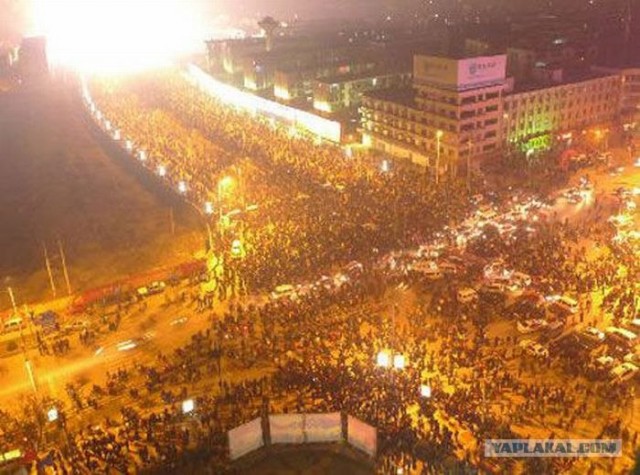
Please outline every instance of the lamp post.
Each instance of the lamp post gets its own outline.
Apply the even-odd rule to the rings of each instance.
[[[440,157],[440,145],[441,139],[443,135],[443,131],[441,130],[437,130],[436,135],[436,151],[435,182],[437,186],[439,182],[439,177]]]

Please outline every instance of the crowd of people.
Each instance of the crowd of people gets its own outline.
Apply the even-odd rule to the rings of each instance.
[[[485,260],[497,258],[534,277],[539,292],[576,293],[586,301],[593,292],[605,294],[601,310],[625,319],[638,308],[638,297],[632,290],[639,268],[632,249],[612,245],[607,259],[589,260],[579,244],[595,229],[553,220],[532,224],[536,233],[523,232],[506,242],[488,229],[466,248],[468,267],[448,279],[429,281],[401,266],[389,266],[388,251],[418,247],[457,222],[474,208],[466,190],[455,180],[434,188],[423,171],[393,163],[390,170],[381,170],[379,157],[357,153],[352,156],[337,146],[319,144],[271,121],[229,107],[204,94],[178,74],[94,82],[89,86],[96,106],[137,152],[145,151],[143,164],[156,174],[162,166],[170,186],[187,185],[180,192],[201,209],[204,202],[214,202],[216,219],[238,208],[231,224],[221,222],[212,251],[223,257],[223,270],[206,276],[216,282],[216,295],[203,298],[196,281],[167,305],[210,316],[207,328],[194,334],[187,345],[157,354],[152,362],[109,373],[103,387],[95,382],[90,392],[70,385],[67,403],[59,401],[60,416],[53,426],[44,422],[41,408],[32,407],[17,417],[1,412],[3,447],[18,439],[28,452],[37,454],[34,466],[39,472],[70,473],[143,473],[232,472],[236,469],[228,460],[226,431],[251,419],[273,413],[345,411],[378,428],[378,469],[383,473],[441,473],[447,470],[496,469],[483,455],[483,439],[566,434],[597,414],[604,393],[611,415],[597,435],[621,436],[635,447],[637,436],[619,416],[634,395],[629,387],[606,388],[579,380],[565,385],[558,365],[528,358],[518,350],[516,337],[490,337],[486,327],[504,308],[491,303],[462,304],[455,298],[458,288],[478,278]],[[267,292],[282,283],[315,283],[295,297],[251,303],[243,297]],[[403,370],[376,366],[377,353],[390,349],[403,353],[408,363]],[[418,295],[418,304],[404,315],[391,293],[408,287]],[[576,460],[550,462],[544,473],[559,473]],[[246,255],[235,259],[231,242],[241,239]],[[181,404],[187,397],[194,400],[194,411],[183,412]],[[220,188],[224,177],[234,177],[233,190]],[[84,425],[88,411],[102,422]],[[344,265],[355,259],[362,264],[346,270]],[[420,392],[425,383],[431,388],[429,398]],[[497,205],[508,207],[508,201],[495,197]],[[321,276],[331,276],[340,269],[341,280]],[[109,413],[117,403],[121,414]],[[603,224],[596,232],[609,235]]]

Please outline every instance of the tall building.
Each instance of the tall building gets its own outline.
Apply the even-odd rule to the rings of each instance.
[[[506,55],[450,58],[433,56],[416,55],[414,59],[413,86],[403,90],[381,91],[364,95],[361,111],[363,143],[394,155],[406,157],[419,164],[433,166],[438,162],[439,169],[456,168],[460,160],[494,151],[499,147],[503,98],[506,82]]]

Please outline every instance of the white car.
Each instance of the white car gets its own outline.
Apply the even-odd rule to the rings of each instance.
[[[589,326],[582,333],[585,337],[596,342],[600,343],[604,341],[606,337],[605,333],[594,327]]]
[[[272,300],[279,300],[285,298],[289,298],[294,301],[297,298],[296,289],[293,285],[289,284],[284,284],[276,287],[273,292],[271,292],[270,296]]]
[[[548,358],[549,354],[548,349],[539,343],[534,343],[526,348],[527,353],[531,355],[532,356],[539,358]]]
[[[634,377],[638,372],[639,368],[634,364],[629,362],[625,362],[613,368],[610,372],[610,376],[614,382],[623,382],[628,380]]]

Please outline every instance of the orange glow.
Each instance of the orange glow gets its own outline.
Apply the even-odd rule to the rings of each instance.
[[[48,54],[51,62],[73,68],[83,72],[120,73],[167,65],[181,53],[200,50],[203,39],[206,35],[193,0],[62,0],[33,0],[32,15],[34,33],[47,36]]]

